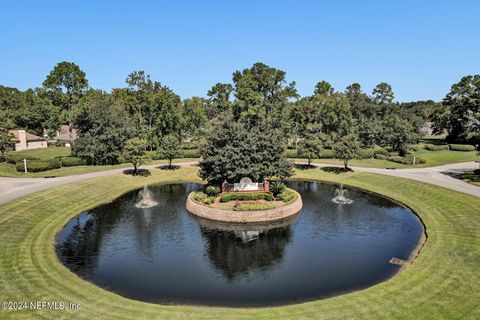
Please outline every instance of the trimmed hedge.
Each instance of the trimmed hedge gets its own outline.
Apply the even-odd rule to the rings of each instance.
[[[226,194],[225,194],[220,197],[220,201],[223,203],[235,200],[245,201],[254,200],[258,200],[263,199],[268,201],[272,201],[273,199],[273,195],[268,193],[228,193]]]
[[[413,151],[418,151],[419,149],[419,145],[417,144],[409,144],[408,146],[407,144],[407,149]]]
[[[0,154],[0,162],[5,162],[5,156],[6,155]]]
[[[460,151],[464,152],[475,151],[475,146],[471,145],[459,144],[450,144],[449,147],[451,151]]]
[[[27,168],[28,172],[37,172],[46,171],[54,169],[57,169],[61,167],[59,161],[55,159],[52,159],[48,160],[32,160],[27,162]],[[19,173],[24,171],[24,165],[23,161],[20,161],[16,163],[16,169]]]
[[[198,150],[196,149],[185,149],[181,151],[183,152],[182,153],[184,158],[199,158],[200,156],[200,154]]]
[[[388,156],[389,155],[377,154],[375,156],[376,159],[381,160],[387,160]]]
[[[436,151],[449,150],[449,145],[439,145],[429,144],[425,144],[423,148],[429,151]]]
[[[64,157],[59,157],[55,158],[60,162],[61,167],[68,167],[84,165],[85,164],[83,160],[77,157],[71,156],[66,156]]]
[[[6,154],[5,157],[5,161],[8,163],[13,164],[17,164],[15,163],[25,160],[23,159],[32,160],[40,160],[39,158],[31,156],[20,155],[16,154]]]
[[[398,156],[392,156],[387,158],[388,161],[409,165],[413,165],[413,162],[414,158],[412,155],[408,155],[404,157]],[[426,162],[426,160],[422,158],[418,157],[416,157],[415,160],[415,164],[425,164]]]

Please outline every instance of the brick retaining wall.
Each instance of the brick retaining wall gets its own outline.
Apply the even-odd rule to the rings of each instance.
[[[264,210],[252,211],[242,211],[224,210],[207,207],[206,205],[198,204],[191,198],[193,193],[193,192],[188,195],[186,207],[189,212],[203,218],[212,220],[228,222],[240,222],[240,223],[272,221],[282,219],[284,219],[297,213],[302,209],[303,203],[301,197],[298,193],[296,199],[291,203],[281,207]]]

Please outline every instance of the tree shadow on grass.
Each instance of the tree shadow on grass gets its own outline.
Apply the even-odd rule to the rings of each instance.
[[[294,164],[294,168],[299,170],[303,170],[314,169],[315,167],[314,165],[302,164]]]
[[[135,176],[139,176],[146,177],[150,176],[151,174],[150,170],[146,169],[137,169],[137,171],[135,174],[134,169],[127,169],[123,171],[123,174]]]
[[[339,174],[343,173],[352,172],[354,171],[350,168],[338,167],[329,166],[320,168],[322,171],[329,173]]]
[[[163,165],[156,167],[157,169],[164,170],[170,170],[172,171],[180,169],[180,166],[178,165],[171,165],[170,167],[167,165]]]

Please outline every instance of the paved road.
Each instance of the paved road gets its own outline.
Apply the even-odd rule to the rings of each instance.
[[[478,163],[470,162],[451,164],[441,166],[425,168],[397,169],[393,170],[386,169],[359,167],[351,167],[355,171],[376,173],[410,179],[432,184],[480,197],[480,187],[475,186],[454,178],[451,176],[461,172],[471,170],[478,168]],[[80,181],[92,178],[122,173],[126,169],[123,168],[70,176],[51,178],[12,178],[0,177],[0,204],[6,203],[12,200],[37,192],[66,184]],[[175,165],[186,166],[197,164],[196,162],[182,162]],[[153,165],[144,166],[144,168],[150,169],[160,166],[157,164]],[[314,164],[319,167],[332,166],[331,164]]]

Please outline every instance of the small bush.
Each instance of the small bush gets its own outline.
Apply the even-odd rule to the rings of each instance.
[[[294,200],[296,196],[296,193],[291,189],[286,189],[286,190],[277,196],[277,198],[287,203],[288,203]]]
[[[439,145],[429,144],[425,144],[423,148],[429,151],[436,151],[449,150],[449,146],[447,145]]]
[[[388,156],[386,155],[380,154],[376,154],[375,157],[376,159],[383,160],[387,160]]]
[[[61,157],[55,158],[60,162],[61,166],[62,167],[68,167],[84,165],[85,164],[82,159],[72,156],[64,156],[66,157]]]
[[[375,154],[375,149],[371,148],[364,148],[359,150],[358,155],[360,159],[369,159],[374,158]]]
[[[451,151],[463,151],[461,152],[475,151],[475,146],[471,145],[454,144],[450,144],[449,147]]]
[[[407,144],[407,149],[411,151],[418,151],[419,149],[419,145],[415,144],[409,144],[408,146]]]
[[[242,203],[235,207],[234,208],[235,211],[252,211],[265,210],[269,208],[269,205],[265,203],[256,203],[252,204],[246,203]]]
[[[218,186],[214,186],[210,185],[205,188],[205,193],[210,196],[215,196],[220,193],[220,188]]]
[[[31,156],[20,155],[16,154],[11,154],[11,153],[5,155],[5,160],[6,162],[11,164],[15,164],[18,162],[23,161],[23,159],[32,160],[40,160],[39,158]]]
[[[388,156],[389,155],[389,151],[382,147],[378,146],[374,146],[373,148],[375,153],[375,157],[379,156],[377,155],[381,155]]]
[[[319,157],[321,159],[330,159],[334,158],[333,150],[331,149],[321,149]]]
[[[213,204],[215,201],[215,197],[207,197],[203,199],[203,203],[206,204]]]
[[[220,200],[222,203],[227,202],[234,200],[244,201],[255,200],[259,200],[263,199],[268,201],[272,201],[273,199],[273,195],[268,193],[228,193],[221,196]]]
[[[272,195],[276,196],[281,193],[285,191],[287,187],[286,186],[284,183],[278,181],[274,181],[270,186],[270,191],[274,194]]]
[[[194,192],[192,196],[193,200],[199,202],[203,202],[204,200],[207,196],[206,194],[200,191],[196,191],[198,192]]]
[[[28,172],[38,172],[61,168],[60,167],[60,163],[59,161],[55,159],[50,159],[52,160],[32,160],[27,162],[27,168]],[[20,161],[16,163],[16,169],[19,173],[24,171],[24,165],[23,161]]]
[[[6,155],[0,154],[0,162],[5,162],[5,156]]]

